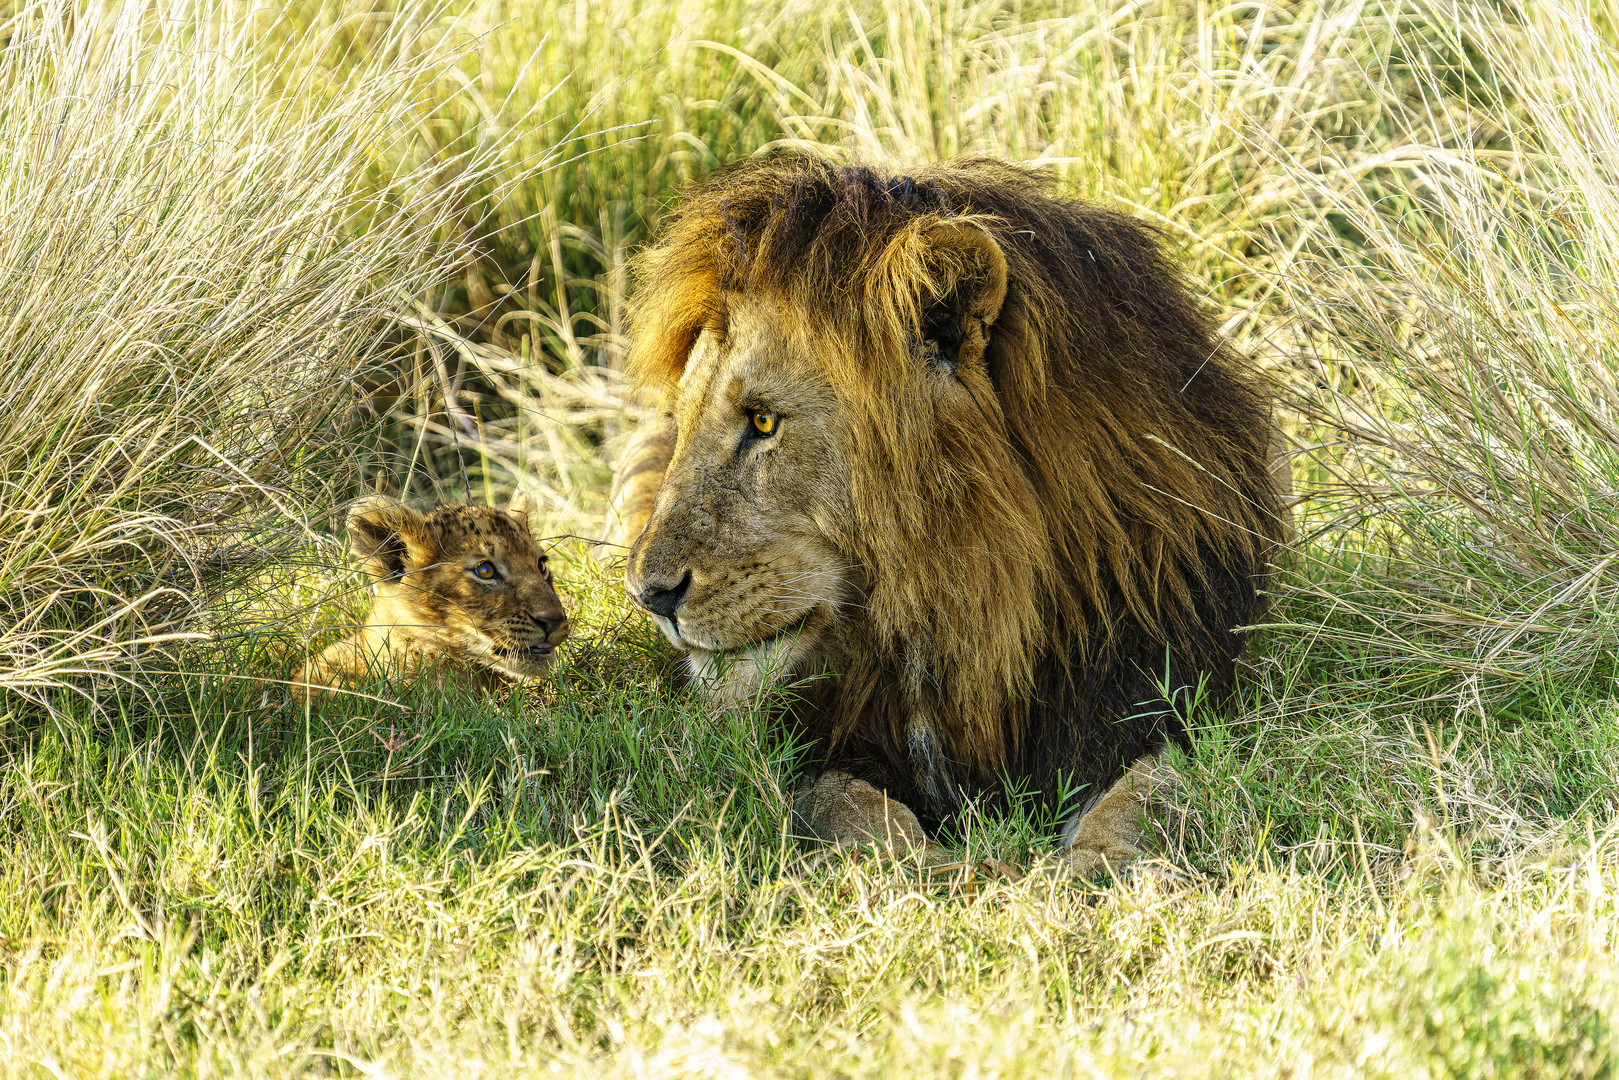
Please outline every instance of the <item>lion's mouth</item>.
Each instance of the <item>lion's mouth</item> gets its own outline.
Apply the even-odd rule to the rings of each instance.
[[[773,645],[787,638],[797,636],[805,630],[817,609],[811,607],[789,625],[763,638],[732,650],[726,650],[732,655],[736,655],[759,648]]]
[[[519,646],[498,650],[500,655],[510,661],[520,662],[541,660],[550,656],[556,648],[546,642],[528,646]]]
[[[690,620],[683,625],[672,618],[654,615],[654,619],[670,642],[683,651],[704,653],[712,656],[746,659],[762,650],[768,651],[786,641],[801,636],[819,621],[817,617],[823,608],[813,607],[795,617],[788,624],[761,637],[732,644],[703,630],[700,622],[694,627]]]

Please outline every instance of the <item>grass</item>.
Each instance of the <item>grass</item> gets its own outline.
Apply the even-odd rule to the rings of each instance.
[[[1619,998],[1619,697],[1614,690],[1615,313],[1619,311],[1619,14],[1610,4],[1208,5],[862,0],[851,3],[307,4],[276,12],[192,0],[12,6],[0,55],[0,478],[0,1077],[171,1075],[739,1075],[1612,1076]],[[711,718],[675,685],[662,643],[583,544],[561,541],[557,562],[578,629],[554,680],[493,700],[382,685],[313,714],[294,707],[277,682],[305,648],[356,617],[361,596],[324,515],[359,490],[485,499],[527,486],[552,533],[593,532],[615,446],[636,416],[621,381],[623,261],[685,177],[783,139],[914,161],[973,151],[1047,162],[1068,188],[1161,222],[1233,337],[1274,375],[1294,445],[1300,531],[1239,703],[1201,715],[1151,861],[1114,882],[1058,882],[1041,872],[1053,822],[1033,805],[963,823],[960,866],[935,871],[804,846],[784,833],[793,748],[758,710]],[[979,856],[1032,871],[1016,882],[985,874]]]
[[[533,696],[491,701],[402,698],[402,711],[359,700],[307,717],[243,681],[196,675],[177,684],[164,712],[97,716],[67,696],[52,723],[12,743],[0,790],[5,849],[0,872],[0,934],[7,993],[0,1011],[0,1067],[7,1075],[616,1074],[1078,1074],[1450,1076],[1611,1074],[1611,1026],[1619,990],[1619,850],[1594,813],[1526,845],[1523,826],[1555,815],[1518,810],[1510,843],[1483,844],[1474,834],[1480,808],[1514,806],[1476,788],[1477,765],[1419,731],[1362,750],[1376,768],[1301,782],[1328,763],[1354,764],[1349,730],[1290,748],[1287,732],[1220,725],[1199,740],[1161,859],[1121,882],[1087,887],[1035,875],[1012,883],[965,866],[925,876],[913,867],[805,849],[782,835],[784,764],[791,755],[756,713],[712,721],[664,687],[657,644],[610,598],[579,614],[585,631],[619,636],[609,677],[582,655]],[[1015,815],[971,832],[964,852],[1028,863],[1050,832]],[[609,597],[589,560],[578,559],[573,589]],[[1355,811],[1325,829],[1300,823],[1325,804]],[[1585,721],[1619,739],[1619,707]],[[1605,765],[1563,766],[1591,786]],[[1532,749],[1490,764],[1534,768]]]

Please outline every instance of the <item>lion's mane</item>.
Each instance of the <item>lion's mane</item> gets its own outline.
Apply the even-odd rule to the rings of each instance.
[[[677,380],[698,333],[724,324],[727,294],[765,289],[820,347],[826,378],[853,419],[845,432],[858,527],[835,540],[865,569],[870,591],[845,630],[863,640],[847,670],[807,720],[826,752],[880,764],[890,791],[937,818],[1010,779],[1054,796],[1062,773],[1099,791],[1138,756],[1185,737],[1182,705],[1196,686],[1213,702],[1231,692],[1241,642],[1233,628],[1257,621],[1266,604],[1258,589],[1283,526],[1269,456],[1273,431],[1269,403],[1244,359],[1225,345],[1165,254],[1156,229],[1115,211],[1057,197],[1041,173],[992,161],[965,160],[899,174],[792,151],[748,159],[713,173],[679,201],[654,245],[639,257],[631,371],[644,386]],[[975,260],[971,246],[927,254],[917,235],[961,226],[987,233],[1005,258],[1006,291],[983,354],[994,396],[947,409],[917,386],[914,352],[953,303]]]

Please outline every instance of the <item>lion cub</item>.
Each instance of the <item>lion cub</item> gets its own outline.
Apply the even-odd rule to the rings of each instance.
[[[294,676],[294,690],[314,696],[372,674],[400,674],[442,662],[461,683],[486,689],[498,683],[497,674],[520,681],[541,674],[553,663],[554,651],[569,635],[569,623],[553,585],[545,554],[530,534],[526,501],[520,493],[505,510],[447,503],[424,515],[383,496],[363,499],[351,508],[346,525],[352,548],[373,580],[375,600],[367,623],[347,639],[330,645]]]

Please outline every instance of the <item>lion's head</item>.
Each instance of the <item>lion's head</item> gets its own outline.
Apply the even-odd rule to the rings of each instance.
[[[914,781],[929,801],[948,807],[962,783],[986,784],[1028,755],[1047,711],[1114,710],[1097,669],[1128,661],[1228,684],[1237,645],[1230,629],[1259,610],[1254,585],[1279,524],[1267,463],[1268,407],[1161,256],[1157,234],[1123,215],[1051,197],[1040,177],[1007,165],[969,161],[899,176],[791,153],[749,160],[715,174],[684,199],[641,264],[631,371],[657,394],[676,435],[662,485],[628,561],[627,590],[729,697],[768,677],[825,670],[845,676],[827,730],[863,739]]]
[[[878,571],[907,544],[932,549],[932,560],[950,568],[920,595],[882,597],[909,606],[949,602],[952,582],[996,581],[998,590],[1027,595],[1035,582],[1015,528],[1033,516],[1033,505],[1001,507],[1014,533],[991,536],[995,522],[958,519],[942,534],[893,502],[906,489],[919,499],[1000,500],[992,485],[1007,465],[997,447],[964,435],[998,410],[984,361],[985,344],[1006,292],[1006,262],[987,230],[977,222],[919,217],[891,239],[868,295],[855,305],[866,318],[772,288],[720,289],[715,295],[685,298],[704,314],[664,400],[679,435],[651,522],[632,556],[629,587],[677,645],[691,652],[699,675],[725,665],[728,685],[740,689],[776,674],[845,666],[850,642],[845,616],[870,604],[874,585],[898,583]],[[972,653],[1006,663],[987,639]],[[920,470],[923,461],[943,462],[943,471]],[[970,610],[987,598],[957,597]]]
[[[506,510],[457,504],[440,505],[424,515],[385,496],[363,499],[350,510],[347,523],[351,546],[373,583],[374,603],[365,625],[353,637],[328,647],[295,682],[332,686],[378,670],[402,671],[441,661],[524,680],[542,674],[553,662],[555,649],[569,634],[568,620],[553,584],[547,556],[530,532],[526,504],[519,497]]]

